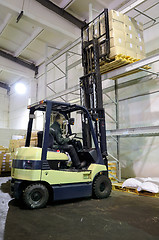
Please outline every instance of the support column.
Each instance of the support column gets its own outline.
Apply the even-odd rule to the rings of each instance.
[[[119,129],[119,105],[118,90],[118,80],[119,79],[115,80],[115,99],[116,105],[115,103],[116,109],[116,129]],[[117,143],[117,161],[118,159],[117,164],[117,177],[120,182],[121,180],[121,174],[120,159],[120,137],[118,136],[116,137]]]

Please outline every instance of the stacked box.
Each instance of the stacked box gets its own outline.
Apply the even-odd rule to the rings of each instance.
[[[10,141],[9,148],[9,152],[13,153],[14,152],[15,152],[17,148],[24,147],[25,145],[26,138],[25,140],[25,138],[23,139],[19,139],[15,140],[11,139]],[[37,137],[37,132],[32,132],[31,136],[30,145],[32,147],[36,147],[37,145],[38,140]]]
[[[110,58],[115,58],[115,56],[120,54],[124,55],[129,56],[136,59],[143,59],[145,56],[144,42],[143,35],[143,25],[135,20],[121,13],[114,11],[116,10],[111,10],[109,13],[109,19],[110,39]]]
[[[4,153],[0,153],[0,173],[3,172],[10,172],[11,171],[12,159],[11,153],[6,153],[2,152]]]
[[[8,152],[8,148],[4,147],[5,146],[0,146],[0,153],[4,153]]]
[[[30,147],[36,147],[38,143],[38,141],[37,132],[35,131],[36,132],[32,132],[31,136]]]
[[[23,139],[13,140],[11,138],[9,146],[9,152],[15,152],[17,148],[25,146],[25,141],[27,140]]]

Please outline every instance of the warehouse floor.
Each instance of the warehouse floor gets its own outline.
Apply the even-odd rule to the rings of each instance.
[[[19,207],[15,200],[10,199],[9,190],[9,177],[0,177],[0,240],[4,239],[7,240],[37,240],[68,240],[72,239],[77,240],[96,240],[94,239],[103,240],[115,240],[122,239],[120,240],[142,239],[146,240],[159,239],[159,199],[148,197],[140,197],[136,195],[121,192],[113,191],[110,198],[101,200],[88,199],[58,203],[50,205],[46,208],[38,210],[27,210]]]

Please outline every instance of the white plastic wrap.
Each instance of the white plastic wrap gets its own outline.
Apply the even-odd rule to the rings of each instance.
[[[137,189],[138,191],[142,191],[142,190],[154,193],[159,193],[159,178],[153,178],[150,177],[146,178],[130,178],[124,181],[122,185],[122,187],[129,187]]]

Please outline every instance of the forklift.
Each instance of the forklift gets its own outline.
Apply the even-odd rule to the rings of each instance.
[[[105,55],[100,56],[100,50],[101,42],[99,38],[93,37],[93,40],[84,40],[83,35],[84,31],[89,28],[89,24],[82,29],[82,61],[84,69],[84,76],[80,78],[80,85],[81,105],[72,104],[64,102],[60,102],[47,100],[43,100],[27,107],[30,111],[25,147],[18,148],[12,164],[11,177],[11,189],[12,195],[15,199],[19,199],[30,209],[42,208],[46,206],[49,200],[54,201],[88,197],[94,197],[99,199],[109,197],[112,187],[108,174],[107,146],[106,141],[105,112],[104,112],[102,94],[102,85],[100,71],[100,58],[108,59],[110,47],[109,42],[108,10],[106,8],[103,13],[105,20],[105,40],[102,44],[106,44],[107,51]],[[50,133],[50,121],[52,114],[62,114],[68,123],[67,132],[67,138],[73,134],[75,135],[72,143],[75,147],[76,151],[81,162],[86,161],[86,166],[81,169],[77,169],[68,165],[69,157],[67,153],[58,151],[53,148],[53,137]],[[42,131],[42,135],[38,134],[38,147],[30,147],[30,142],[33,123],[36,111],[40,111],[45,113],[45,122],[44,131]],[[71,117],[74,112],[81,114],[82,137],[77,137],[77,134],[72,132],[72,124],[75,121]],[[76,148],[79,138],[82,146]]]

